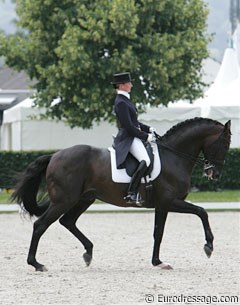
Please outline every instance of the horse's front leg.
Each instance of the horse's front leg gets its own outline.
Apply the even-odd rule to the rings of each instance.
[[[183,200],[176,199],[171,203],[173,204],[169,207],[169,211],[173,212],[184,213],[194,214],[200,217],[200,218],[202,222],[205,234],[206,243],[204,246],[204,250],[208,258],[209,256],[209,259],[213,251],[213,243],[214,237],[212,233],[210,225],[208,219],[208,215],[204,208],[191,204]]]
[[[153,266],[158,266],[162,269],[172,269],[172,267],[168,264],[162,262],[159,258],[160,247],[163,235],[165,224],[168,212],[164,211],[155,209],[155,216],[154,235],[154,246],[153,251],[152,262]]]

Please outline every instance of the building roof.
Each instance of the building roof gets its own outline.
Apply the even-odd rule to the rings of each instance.
[[[14,90],[19,89],[23,90],[24,89],[30,89],[30,88],[34,83],[34,81],[31,81],[25,72],[17,72],[6,66],[2,66],[1,68],[0,66],[0,89],[5,90],[9,90],[13,89]]]
[[[0,66],[0,126],[2,122],[2,114],[4,110],[8,109],[32,95],[35,91],[30,87],[34,84],[34,80],[32,82],[24,72],[17,72],[8,67],[4,65],[5,66]]]

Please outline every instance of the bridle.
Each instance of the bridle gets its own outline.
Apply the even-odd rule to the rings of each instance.
[[[230,139],[227,139],[225,134],[223,131],[218,138],[211,144],[205,149],[211,151],[210,156],[214,156],[207,159],[213,164],[213,169],[216,165],[217,166],[223,167],[225,163],[225,155],[224,153],[224,158],[220,160],[216,159],[217,152],[222,149],[223,146],[226,150],[225,154],[226,153],[230,146]],[[206,154],[207,154],[205,150],[204,156]],[[206,169],[208,169],[207,167]]]

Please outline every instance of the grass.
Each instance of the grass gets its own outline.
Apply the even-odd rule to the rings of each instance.
[[[193,202],[240,202],[240,190],[223,190],[225,191],[220,191],[216,192],[212,191],[213,192],[193,192],[188,195],[187,200]],[[0,204],[9,203],[10,203],[10,200],[11,192],[2,191],[1,193],[0,191]]]
[[[0,204],[2,203],[6,204],[4,203],[10,203],[11,200],[10,199],[11,193],[4,190],[5,191],[1,191],[0,194]]]
[[[220,191],[216,192],[212,191],[206,192],[193,192],[188,195],[187,200],[191,201],[192,202],[240,202],[240,190],[223,190],[225,191]]]

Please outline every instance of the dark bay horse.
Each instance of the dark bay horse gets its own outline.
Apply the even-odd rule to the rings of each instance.
[[[20,178],[11,197],[20,204],[30,214],[39,217],[35,222],[27,262],[38,271],[46,271],[45,266],[37,262],[36,255],[38,244],[41,237],[50,225],[58,219],[62,225],[68,229],[83,245],[87,251],[82,255],[87,266],[91,263],[93,251],[93,244],[76,226],[76,222],[80,215],[85,212],[96,199],[118,206],[129,207],[123,198],[127,192],[128,184],[114,183],[111,177],[110,152],[106,149],[101,149],[86,145],[77,145],[70,148],[64,149],[52,155],[43,155],[30,164]],[[206,243],[204,249],[207,256],[211,256],[213,249],[213,238],[206,211],[202,208],[189,203],[185,201],[190,185],[190,180],[193,168],[196,163],[200,163],[204,165],[205,174],[212,179],[218,179],[220,175],[230,143],[231,136],[229,120],[225,125],[211,119],[195,118],[178,124],[172,128],[162,137],[156,140],[160,151],[162,166],[162,170],[159,176],[153,181],[153,201],[150,206],[155,209],[154,246],[152,260],[152,265],[171,270],[171,265],[163,264],[159,257],[159,253],[166,219],[169,212],[189,213],[199,216],[202,222],[205,234]],[[49,199],[44,202],[37,200],[37,196],[41,182],[45,176]],[[199,158],[200,151],[204,154],[205,162]],[[141,194],[145,199],[145,189],[141,186]]]

